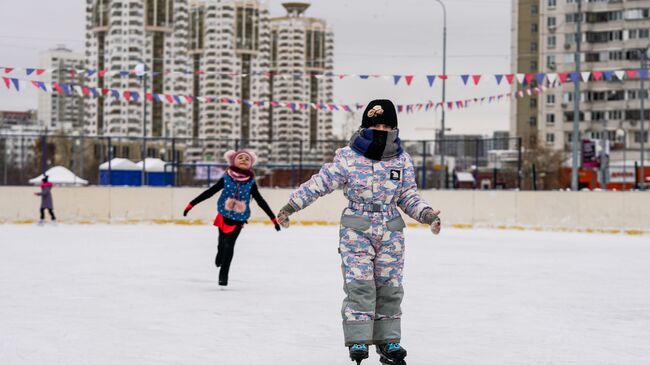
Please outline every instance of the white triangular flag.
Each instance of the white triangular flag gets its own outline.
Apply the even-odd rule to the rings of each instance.
[[[581,72],[582,81],[584,82],[588,82],[590,78],[591,72]]]
[[[625,71],[614,71],[615,76],[620,80],[623,81],[625,73]]]
[[[554,84],[557,79],[558,76],[557,73],[550,73],[546,75],[548,76],[547,77],[549,81],[549,82],[551,85]]]
[[[73,87],[74,90],[78,95],[83,97],[84,96],[83,91],[81,87],[82,86],[77,85]]]
[[[519,84],[523,84],[525,78],[525,74],[521,73],[517,73],[519,74],[516,74],[516,77],[519,83]]]

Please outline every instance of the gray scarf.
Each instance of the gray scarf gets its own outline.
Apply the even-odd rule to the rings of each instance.
[[[390,160],[400,155],[403,151],[399,137],[399,130],[397,129],[389,131],[382,131],[370,129],[359,129],[352,137],[349,143],[349,146],[358,153],[372,160]]]

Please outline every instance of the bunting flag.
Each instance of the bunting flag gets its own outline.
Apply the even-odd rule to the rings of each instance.
[[[318,110],[352,112],[360,110],[366,106],[362,103],[355,103],[353,108],[348,104],[315,103],[295,102],[281,102],[261,100],[234,99],[225,97],[221,98],[185,95],[166,95],[151,93],[141,94],[136,90],[99,89],[87,86],[53,82],[52,84],[36,80],[23,80],[16,78],[2,77],[6,88],[24,92],[24,86],[29,85],[41,91],[74,97],[90,97],[94,98],[107,97],[128,102],[139,102],[143,101],[173,104],[191,104],[196,102],[209,103],[215,102],[228,104],[245,105],[249,107],[285,107],[294,111],[314,109]],[[451,110],[460,110],[486,103],[489,104],[495,101],[510,100],[515,97],[522,97],[544,91],[549,88],[543,85],[533,88],[528,88],[509,93],[486,97],[442,102],[429,101],[425,103],[401,104],[396,105],[399,113],[413,113],[423,111],[434,111],[440,108]],[[472,80],[476,85],[481,81],[478,75],[472,75]],[[551,87],[558,87],[562,84],[556,84]]]
[[[427,75],[427,80],[430,87],[432,87],[434,82],[436,78],[436,76],[434,75]]]
[[[400,80],[402,76],[400,75],[393,75],[394,83],[396,86]]]
[[[497,85],[500,85],[503,78],[503,75],[499,74],[495,75],[495,77]]]

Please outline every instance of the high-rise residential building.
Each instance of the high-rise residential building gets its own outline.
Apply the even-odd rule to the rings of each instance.
[[[33,110],[28,111],[0,111],[0,132],[3,136],[0,140],[0,150],[4,152],[0,156],[2,168],[5,169],[9,166],[22,169],[29,165],[34,159],[34,147],[38,138],[38,134],[43,132],[44,123],[38,121],[37,112]]]
[[[541,18],[540,2],[549,0],[513,0],[512,37],[512,73],[537,73],[540,69],[539,59]],[[538,95],[532,95],[525,98],[517,98],[511,102],[510,132],[513,137],[521,137],[523,146],[527,148],[536,146],[538,142]],[[516,81],[513,85],[517,86]]]
[[[144,92],[171,95],[191,95],[190,81],[186,73],[190,65],[188,52],[189,8],[188,0],[86,0],[86,66],[90,69],[107,71],[104,77],[97,75],[87,82],[91,86],[120,90],[135,90],[139,93],[138,101],[128,101],[123,98],[117,99],[107,95],[102,98],[88,99],[85,125],[87,133],[103,135],[118,135],[139,136],[143,135],[144,117],[143,103],[145,96]],[[152,102],[146,104],[146,134],[150,137],[184,137],[189,135],[190,104]],[[119,72],[135,70],[138,64],[145,65],[145,76],[127,75],[121,76]],[[153,148],[148,154],[156,154]]]
[[[542,0],[541,41],[540,65],[543,72],[571,72],[576,70],[575,53],[577,40],[581,38],[581,71],[595,71],[640,69],[640,49],[645,49],[650,44],[650,1],[622,1],[582,0],[582,16],[578,15],[577,0]],[[641,137],[648,142],[648,122],[646,122],[646,134],[642,137],[640,132],[640,102],[641,96],[639,79],[620,81],[616,76],[611,81],[601,80],[580,83],[580,137],[609,140],[611,148],[610,161],[622,160],[625,145],[628,160],[639,159]],[[574,83],[566,83],[562,87],[550,89],[542,95],[538,112],[540,142],[553,149],[570,151],[574,113]],[[646,120],[650,114],[647,109],[650,105],[647,91],[643,94],[646,101]],[[577,34],[577,20],[581,20],[581,35]]]
[[[71,95],[61,96],[57,93],[38,93],[38,114],[42,123],[42,127],[50,130],[68,132],[75,130],[79,130],[83,125],[84,109],[85,102],[83,97],[73,93]],[[69,84],[79,84],[84,82],[84,74],[75,72],[77,70],[84,68],[84,59],[83,54],[76,53],[62,45],[60,45],[55,48],[47,51],[40,54],[40,67],[52,71],[43,74],[41,79],[46,82],[51,83],[55,82]]]
[[[275,139],[272,151],[274,158],[278,161],[297,161],[300,157],[304,161],[320,162],[328,149],[333,148],[326,143],[318,142],[332,139],[332,111],[313,107],[322,103],[333,103],[333,78],[324,76],[333,70],[334,35],[324,20],[304,15],[310,4],[298,2],[288,2],[283,4],[287,12],[285,16],[271,18],[271,71],[273,75],[270,84],[271,99],[278,102],[290,102],[309,103],[312,107],[307,109],[270,108],[269,134]]]
[[[256,0],[203,0],[192,2],[190,10],[190,39],[189,52],[192,69],[192,88],[194,95],[245,101],[269,99],[270,35],[269,11]],[[189,159],[215,158],[220,159],[226,148],[233,148],[233,140],[237,141],[238,147],[246,147],[255,149],[261,161],[265,161],[269,150],[268,140],[272,137],[269,130],[269,116],[268,109],[260,108],[249,103],[193,103],[191,112],[190,137],[208,139],[203,143],[188,143]]]

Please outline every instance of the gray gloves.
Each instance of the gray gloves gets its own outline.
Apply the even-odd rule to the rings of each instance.
[[[439,234],[441,229],[441,221],[439,217],[440,211],[431,209],[432,208],[428,208],[423,210],[420,216],[420,222],[429,225],[431,230],[433,234]]]
[[[277,220],[280,225],[285,229],[289,227],[290,223],[289,216],[295,212],[295,210],[290,204],[286,204],[279,212],[277,215]]]

